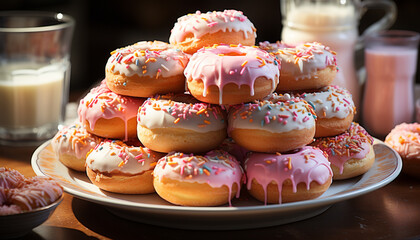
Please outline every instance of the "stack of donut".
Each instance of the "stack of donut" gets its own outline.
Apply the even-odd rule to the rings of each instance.
[[[164,199],[174,204],[190,206],[214,206],[229,203],[241,194],[241,187],[245,183],[250,194],[263,203],[279,203],[306,200],[318,197],[328,189],[333,179],[334,161],[328,161],[328,150],[321,150],[323,145],[311,146],[315,137],[334,136],[347,132],[362,135],[355,124],[350,126],[353,119],[354,109],[350,93],[330,84],[337,70],[335,63],[335,53],[319,43],[309,43],[291,47],[280,43],[255,46],[256,28],[242,12],[233,10],[202,13],[198,11],[179,18],[172,30],[168,43],[157,41],[144,41],[112,51],[105,68],[105,79],[81,100],[78,111],[80,121],[61,130],[52,141],[53,148],[62,163],[72,169],[86,172],[93,184],[106,191],[127,194],[143,194],[155,192]],[[365,146],[358,146],[356,150],[361,155]]]
[[[360,175],[368,171],[373,164],[375,158],[372,145],[373,141],[372,137],[359,125],[353,121],[356,109],[350,93],[345,89],[331,84],[335,77],[337,70],[335,52],[330,50],[329,48],[317,42],[298,44],[295,46],[287,45],[280,42],[272,43],[264,42],[260,44],[260,48],[270,52],[278,58],[282,64],[280,81],[276,91],[281,93],[288,92],[305,100],[314,108],[317,118],[315,135],[316,141],[310,144],[311,145],[322,149],[328,156],[334,174],[332,179],[346,179]]]

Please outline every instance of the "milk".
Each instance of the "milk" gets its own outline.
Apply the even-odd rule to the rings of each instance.
[[[53,134],[57,129],[59,123],[63,117],[63,100],[66,96],[65,85],[64,81],[66,70],[58,65],[53,65],[42,67],[35,65],[30,65],[22,63],[4,65],[0,66],[0,139],[13,137],[13,135],[34,135]]]
[[[287,15],[282,33],[282,40],[287,43],[294,44],[302,42],[319,42],[329,47],[337,53],[337,63],[339,70],[333,84],[338,85],[345,88],[351,92],[353,96],[353,100],[357,109],[360,102],[360,89],[356,74],[354,62],[354,50],[358,35],[356,19],[357,18],[354,6],[350,5],[337,6],[337,5],[317,3],[319,4],[312,4],[302,5],[292,9]]]
[[[413,121],[414,113],[414,92],[413,88],[414,76],[416,71],[417,49],[413,49],[394,46],[380,46],[370,48],[365,50],[365,61],[367,72],[367,80],[364,98],[363,113],[363,118],[364,126],[375,135],[383,137],[389,133],[395,125],[405,122],[409,123]]]

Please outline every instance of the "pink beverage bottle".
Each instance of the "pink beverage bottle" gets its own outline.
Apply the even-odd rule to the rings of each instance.
[[[363,120],[363,124],[371,134],[377,137],[383,138],[398,124],[405,122],[412,122],[414,117],[414,78],[416,70],[417,56],[417,47],[419,38],[419,34],[405,31],[387,31],[368,37],[365,52],[365,62],[367,74],[367,79],[363,102],[363,111],[362,116]]]

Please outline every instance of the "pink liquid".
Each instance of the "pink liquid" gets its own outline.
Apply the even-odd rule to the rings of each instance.
[[[414,113],[413,82],[414,76],[416,69],[417,49],[410,49],[399,47],[392,47],[386,46],[384,47],[373,47],[365,50],[365,55],[367,75],[367,80],[363,105],[363,122],[368,131],[375,136],[380,137],[386,136],[395,125],[405,122],[412,122]]]

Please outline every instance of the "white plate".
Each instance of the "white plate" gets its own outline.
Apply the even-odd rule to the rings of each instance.
[[[55,156],[49,141],[40,146],[33,154],[31,163],[36,174],[49,176],[57,180],[64,188],[66,192],[80,198],[106,206],[113,213],[121,217],[140,222],[175,228],[192,229],[242,229],[272,226],[303,220],[317,215],[328,209],[332,204],[362,195],[382,187],[389,183],[398,176],[402,167],[401,158],[397,153],[381,141],[375,139],[374,146],[376,157],[374,165],[368,172],[361,176],[347,180],[334,181],[330,187],[323,195],[316,199],[290,203],[266,205],[253,199],[246,191],[244,186],[240,198],[232,200],[232,207],[227,206],[211,207],[193,207],[175,206],[160,198],[157,194],[137,195],[131,195],[115,194],[102,191],[91,183],[85,173],[73,171],[64,166]]]

